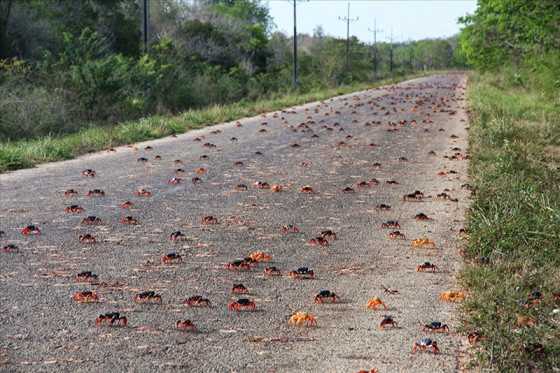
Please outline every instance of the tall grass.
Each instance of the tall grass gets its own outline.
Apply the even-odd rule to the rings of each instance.
[[[329,89],[318,90],[303,94],[287,94],[267,97],[254,101],[242,101],[229,105],[217,105],[201,109],[192,109],[174,117],[154,116],[112,126],[99,126],[92,124],[76,133],[56,137],[47,136],[37,140],[24,140],[13,142],[6,142],[0,145],[0,173],[7,171],[33,167],[34,164],[70,159],[91,150],[100,150],[120,145],[160,138],[168,135],[184,133],[192,129],[196,129],[222,122],[231,121],[245,117],[257,115],[263,111],[272,111],[291,106],[319,100],[323,100],[334,96],[374,87],[390,84],[412,78],[416,76],[396,77],[378,81],[374,84],[362,83],[347,85]]]
[[[465,254],[466,260],[489,258],[489,264],[476,264],[475,260],[461,273],[461,284],[469,289],[469,296],[464,308],[464,323],[466,331],[477,330],[489,338],[481,340],[482,349],[473,351],[477,358],[470,364],[486,371],[507,372],[551,372],[560,367],[560,314],[552,311],[560,307],[560,302],[554,299],[560,292],[560,119],[560,102],[557,94],[543,93],[538,84],[526,83],[539,81],[526,71],[504,71],[498,75],[470,73],[467,95],[472,114],[469,140],[472,157],[470,168],[471,183],[476,187],[471,211],[468,216],[471,233]],[[523,350],[522,345],[531,346],[538,344],[544,346],[545,357]],[[542,301],[531,303],[529,295],[535,292],[542,293]]]

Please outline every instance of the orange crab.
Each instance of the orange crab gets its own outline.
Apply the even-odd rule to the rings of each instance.
[[[294,324],[296,326],[301,326],[305,320],[307,326],[312,326],[314,322],[316,326],[318,326],[317,322],[313,316],[313,315],[307,312],[297,312],[296,314],[291,317],[288,323],[290,324]]]
[[[386,311],[387,308],[384,302],[379,298],[375,296],[373,298],[368,300],[366,304],[366,308],[368,309],[371,308],[375,310],[380,305],[382,305]]]
[[[281,192],[283,189],[283,187],[278,185],[275,185],[270,188],[271,192]]]
[[[208,172],[207,169],[201,168],[200,168],[195,171],[197,174],[202,173],[206,173]]]
[[[139,190],[135,193],[137,196],[151,196],[151,193],[147,190],[143,189],[141,189]]]
[[[463,301],[466,299],[465,294],[460,292],[454,291],[447,291],[449,292],[441,293],[439,297],[439,298],[444,300],[447,302],[454,302],[459,298],[463,300]]]
[[[256,252],[252,254],[249,257],[254,260],[259,261],[262,259],[266,260],[264,261],[269,261],[271,260],[271,256],[262,252]]]
[[[434,241],[431,241],[426,238],[420,238],[413,241],[410,246],[417,247],[421,247],[425,245],[430,245],[433,247],[435,247],[435,245]]]

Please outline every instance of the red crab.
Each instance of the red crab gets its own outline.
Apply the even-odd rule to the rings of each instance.
[[[399,163],[408,162],[408,159],[404,157],[400,157],[398,160]]]
[[[337,298],[340,302],[341,300],[337,294],[328,290],[321,290],[314,298],[314,302],[317,303],[319,302],[324,303],[324,299],[327,298],[331,298],[331,302],[334,303]]]
[[[78,205],[71,205],[67,207],[66,206],[65,211],[68,213],[72,212],[73,213],[77,213],[84,212],[84,209]]]
[[[239,190],[243,190],[247,191],[248,189],[248,187],[244,184],[239,184],[235,186],[235,189],[239,191]]]
[[[102,220],[101,219],[96,217],[97,216],[88,216],[81,221],[82,224],[93,224],[97,225],[98,224],[102,224]]]
[[[381,224],[381,228],[390,228],[399,229],[400,227],[398,221],[391,220],[387,220],[387,221]]]
[[[387,325],[391,325],[394,329],[394,327],[398,327],[398,323],[395,321],[394,320],[392,316],[388,315],[381,315],[384,317],[380,324],[381,328],[384,329]]]
[[[244,163],[240,161],[238,161],[232,164],[235,166],[240,166],[238,167],[244,166]]]
[[[227,262],[226,268],[233,271],[234,270],[236,269],[241,270],[244,268],[246,268],[248,272],[250,269],[250,264],[248,264],[245,260],[241,259],[239,259],[228,263]]]
[[[178,159],[176,159],[175,161],[174,159],[174,164],[182,164],[182,160]]]
[[[406,202],[407,201],[414,201],[418,202],[421,201],[422,197],[419,195],[414,194],[416,193],[412,193],[404,195],[403,194],[402,200]]]
[[[186,236],[179,231],[174,231],[176,232],[172,232],[169,237],[170,240],[178,241],[181,240],[186,240]]]
[[[181,328],[182,328],[185,332],[187,327],[191,329],[191,332],[193,332],[197,330],[196,326],[192,322],[191,320],[187,319],[180,319],[182,320],[178,320],[175,324],[175,329],[178,330]]]
[[[417,271],[424,271],[427,269],[431,269],[432,271],[439,270],[439,268],[434,264],[428,262],[424,262],[424,263],[420,265],[417,267]]]
[[[84,177],[95,177],[96,173],[94,170],[90,169],[85,169],[87,170],[83,170],[81,174],[83,178]]]
[[[74,276],[74,280],[80,282],[80,281],[87,282],[89,281],[96,282],[98,281],[98,276],[90,271],[83,271]]]
[[[169,263],[175,261],[182,262],[183,260],[181,256],[180,255],[173,252],[168,254],[162,258],[162,263]]]
[[[34,233],[36,234],[40,234],[41,233],[39,228],[37,226],[33,225],[28,225],[28,226],[24,228],[21,232],[22,235],[26,235]]]
[[[322,238],[333,237],[335,239],[337,239],[337,234],[331,230],[322,230],[318,235]]]
[[[67,196],[74,196],[78,195],[78,192],[73,189],[69,189],[65,191],[64,195]]]
[[[290,272],[289,275],[290,277],[294,278],[313,279],[314,277],[314,271],[309,269],[306,267],[299,267],[299,268]]]
[[[449,328],[446,323],[442,325],[442,323],[437,321],[433,321],[429,324],[425,324],[425,325],[422,330],[422,331],[426,332],[427,331],[436,331],[440,330],[443,332],[449,332]]]
[[[350,187],[347,187],[341,190],[343,191],[340,192],[345,193],[354,193],[355,191],[354,189]]]
[[[375,163],[373,163],[371,167],[376,168],[381,168],[382,166],[382,164],[377,162]]]
[[[74,299],[79,302],[85,303],[89,303],[90,301],[94,302],[98,302],[99,301],[98,296],[97,294],[90,291],[86,291],[82,292],[79,292],[75,294]]]
[[[95,237],[90,234],[83,234],[85,235],[80,235],[78,238],[78,242],[82,243],[82,242],[86,241],[90,243],[96,243],[96,241]]]
[[[194,307],[203,306],[210,307],[211,305],[211,301],[199,295],[194,295],[184,300],[183,303],[190,307]]]
[[[256,152],[254,152],[253,155],[256,156],[263,156],[263,153],[258,151]]]
[[[267,182],[261,181],[256,181],[252,186],[253,188],[257,188],[262,189],[269,188],[270,186]]]
[[[286,225],[282,227],[281,226],[281,231],[284,232],[290,231],[295,232],[299,232],[299,229],[293,225],[289,224],[290,225]]]
[[[101,197],[105,196],[105,192],[103,190],[97,189],[93,189],[88,192],[87,196],[97,196]]]
[[[249,290],[241,283],[234,283],[231,290],[232,295],[233,293],[242,294],[244,293],[249,294]]]
[[[141,189],[139,190],[135,193],[137,196],[151,196],[151,193],[147,190],[143,189]]]
[[[113,153],[117,152],[115,148],[110,148],[105,151],[108,153],[114,152]]]
[[[388,237],[392,239],[404,239],[406,238],[404,234],[397,230],[398,231],[394,231],[388,234]]]
[[[173,179],[168,180],[168,184],[181,184],[182,178],[171,178]]]
[[[235,308],[238,312],[240,309],[240,307],[255,309],[255,305],[254,301],[250,300],[247,298],[239,298],[235,301],[229,304],[228,309],[231,310]]]
[[[12,251],[19,252],[19,248],[15,245],[13,244],[10,244],[3,246],[2,250],[5,252],[10,252]]]
[[[313,194],[315,189],[310,186],[305,186],[299,191],[302,193],[308,193]]]
[[[320,236],[317,237],[313,239],[311,239],[307,242],[310,244],[313,244],[319,246],[323,246],[328,245],[328,241],[322,237]]]
[[[162,160],[162,157],[160,155],[156,155],[155,157],[154,155],[154,160]]]
[[[437,342],[432,340],[428,338],[422,338],[421,342],[416,342],[413,349],[414,353],[416,352],[417,347],[420,347],[425,353],[429,347],[433,348],[432,349],[434,354],[435,354],[441,350],[437,347]]]
[[[386,204],[380,204],[375,207],[376,210],[386,211],[391,210],[391,206]]]
[[[281,275],[281,271],[275,267],[273,266],[271,267],[267,267],[263,272],[264,275],[275,275],[279,276]]]
[[[217,218],[216,218],[212,216],[206,216],[201,219],[201,220],[203,223],[210,224],[214,223],[216,224],[218,223]]]
[[[191,179],[191,182],[194,184],[201,183],[203,182],[202,179],[199,178],[199,177],[195,177]]]
[[[359,182],[356,185],[357,187],[362,188],[369,186],[367,182],[363,181]]]
[[[138,223],[138,220],[132,217],[132,216],[128,216],[126,217],[121,219],[121,223],[124,224],[130,224],[134,225]]]
[[[134,207],[134,203],[129,201],[127,201],[121,204],[122,209],[123,208],[130,208]]]
[[[379,185],[379,181],[376,179],[374,178],[369,181],[367,183],[368,186],[377,185]]]
[[[103,325],[107,323],[112,327],[115,323],[124,327],[127,325],[127,318],[124,316],[120,316],[119,312],[109,312],[111,313],[102,314],[98,316],[95,320],[95,324],[98,325]]]
[[[148,162],[148,159],[144,157],[141,157],[137,159],[137,162],[144,163]]]
[[[421,221],[432,220],[432,218],[429,218],[426,214],[422,213],[419,213],[412,217],[415,220]]]
[[[208,172],[207,169],[203,168],[200,168],[198,169],[194,172],[198,174],[202,173],[206,173]]]
[[[173,171],[175,172],[173,173],[178,174],[184,174],[185,172],[185,170],[180,168],[177,169]]]
[[[145,291],[141,293],[140,293],[135,296],[133,301],[136,303],[149,303],[153,298],[154,303],[162,303],[162,299],[161,295],[157,294],[154,293],[156,292],[150,291]]]
[[[394,185],[400,184],[397,181],[393,180],[387,180],[383,183],[387,184]]]

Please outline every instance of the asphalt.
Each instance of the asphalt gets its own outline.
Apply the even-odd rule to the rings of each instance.
[[[0,245],[16,244],[20,251],[0,252],[0,371],[131,372],[183,371],[212,372],[354,372],[376,368],[378,372],[452,372],[460,369],[459,355],[465,340],[458,331],[457,305],[439,300],[440,293],[457,289],[455,275],[461,267],[459,229],[464,226],[469,192],[460,188],[466,181],[468,160],[448,158],[456,153],[467,154],[466,73],[449,73],[343,96],[149,142],[116,148],[116,152],[99,152],[71,160],[0,175],[0,229],[7,234],[0,238]],[[227,263],[261,250],[273,259],[239,272],[226,269]],[[228,310],[228,305],[239,297],[231,292],[233,283],[244,283],[256,310]],[[126,327],[95,325],[97,315],[117,311],[129,321]],[[414,344],[427,336],[438,343],[441,354],[413,352]],[[296,312],[310,312],[319,326],[294,326],[287,323]],[[162,304],[137,304],[132,299],[147,289],[161,295]],[[396,219],[406,239],[391,240],[381,223]],[[307,243],[326,228],[338,234],[322,247]],[[341,297],[336,302],[314,303],[314,295],[327,288]],[[211,300],[211,307],[188,307],[182,301],[195,294]],[[314,273],[314,279],[291,279],[288,274],[299,267],[309,267]],[[83,291],[95,291],[100,302],[78,303],[73,295]],[[451,332],[422,332],[423,326],[435,320],[448,325]],[[75,282],[74,275],[90,270],[100,278],[94,283]],[[191,319],[198,331],[178,331],[173,327],[179,319]],[[259,180],[284,188],[278,193],[251,187]],[[374,296],[380,297],[388,308],[366,309],[366,302]],[[426,237],[435,242],[435,247],[410,247],[413,240]],[[425,195],[420,201],[403,201],[403,195],[419,190]],[[183,262],[161,263],[163,257],[172,252],[181,255]],[[85,225],[80,221],[91,214],[103,220],[99,225]],[[419,272],[416,268],[426,261],[435,264],[440,270]],[[39,227],[41,234],[21,235],[21,230],[31,224]],[[384,315],[391,315],[398,326],[379,327]],[[90,233],[97,243],[78,243],[78,236]],[[65,213],[65,207],[76,204],[84,208],[82,213]],[[263,275],[264,268],[277,266],[281,276]],[[120,222],[124,216],[133,216],[139,224],[126,226]],[[186,239],[175,242],[168,237],[179,229]],[[375,178],[381,183],[361,188],[357,183]],[[92,189],[103,189],[105,197],[86,196]],[[295,225],[300,232],[281,232],[282,225]],[[206,216],[217,217],[217,224],[205,224],[200,219]],[[424,212],[432,220],[416,221],[412,216]],[[435,198],[444,191],[459,202]],[[96,177],[81,177],[85,169],[94,169]],[[135,196],[139,189],[150,190],[151,196]],[[173,177],[183,177],[182,184],[167,184]],[[120,207],[125,200],[135,203],[131,210]],[[314,194],[300,193],[303,186],[312,186]],[[391,205],[391,211],[375,210],[379,204]],[[78,196],[64,196],[66,189],[74,189]],[[248,191],[235,190],[237,184],[248,185]],[[384,293],[384,287],[400,292],[394,295]],[[342,193],[347,186],[355,192]],[[200,167],[208,172],[195,174]],[[173,173],[181,167],[185,174]],[[203,182],[191,183],[196,176]]]

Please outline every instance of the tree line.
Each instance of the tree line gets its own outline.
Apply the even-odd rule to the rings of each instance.
[[[284,94],[292,90],[293,38],[277,31],[266,6],[260,0],[202,0],[191,2],[172,0],[150,0],[150,55],[146,54],[142,42],[142,1],[114,0],[5,0],[0,3],[0,140],[40,137],[47,134],[73,133],[90,124],[112,124],[145,116],[174,114],[192,108],[250,100]],[[298,34],[299,90],[303,92],[346,84],[346,39],[328,36],[319,25],[312,35]],[[465,66],[466,59],[457,36],[447,39],[425,40],[404,44],[395,43],[392,48],[389,43],[377,43],[378,77],[418,70],[461,68]],[[366,82],[373,80],[373,45],[353,37],[350,41],[350,82]]]

